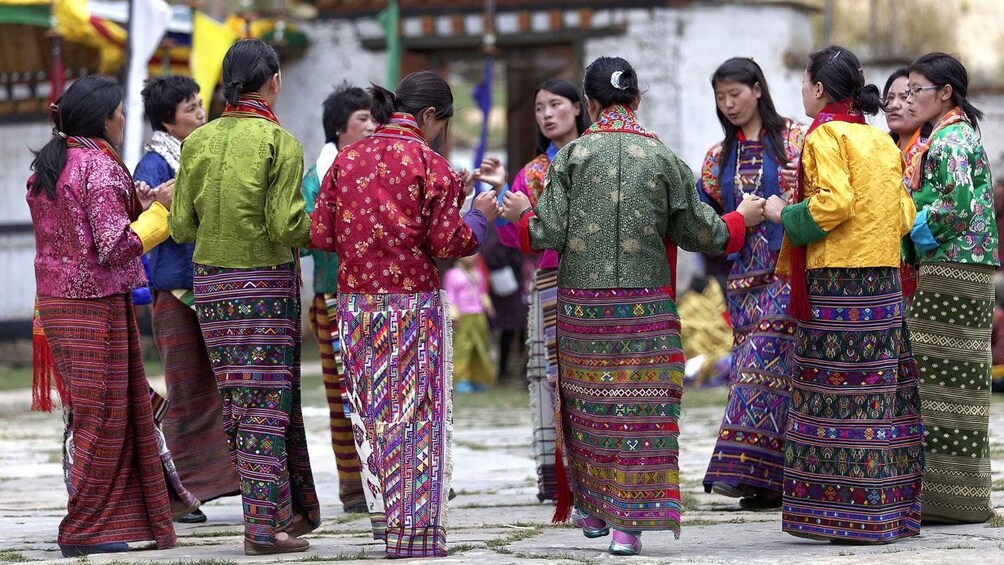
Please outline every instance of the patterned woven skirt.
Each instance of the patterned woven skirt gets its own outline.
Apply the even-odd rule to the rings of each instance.
[[[70,405],[66,412],[68,426],[64,465],[69,496],[67,514],[59,526],[58,543],[87,546],[113,542],[155,541],[158,548],[171,547],[176,540],[147,381],[143,367],[134,307],[129,293],[95,299],[38,298],[39,315],[60,376],[70,393]]]
[[[729,396],[715,448],[703,484],[708,493],[715,482],[720,482],[753,495],[757,488],[780,494],[783,486],[784,446],[794,345],[795,322],[787,313],[790,285],[773,273],[777,253],[770,251],[766,237],[756,238],[753,248],[744,249],[728,280],[727,300],[734,333]]]
[[[446,510],[452,472],[451,444],[452,440],[452,339],[448,307],[444,293],[438,291],[412,294],[366,294],[340,293],[338,297],[338,326],[344,353],[346,391],[351,407],[351,417],[360,460],[364,462],[362,476],[375,539],[385,539],[387,555],[393,557],[430,557],[447,555],[446,534]]]
[[[223,425],[233,461],[237,469],[243,501],[246,540],[266,544],[273,543],[276,532],[289,525],[295,514],[300,514],[316,527],[320,522],[319,506],[310,466],[301,408],[300,373],[300,319],[299,276],[292,263],[277,266],[247,269],[225,268],[194,264],[194,283],[196,310],[222,398]]]
[[[560,289],[558,293],[557,333],[558,337],[561,434],[563,452],[567,456],[575,507],[624,531],[671,530],[679,536],[681,503],[679,485],[678,449],[679,419],[684,360],[675,305],[663,289]]]
[[[557,292],[557,269],[537,269],[531,285],[528,319],[528,336],[529,354],[527,372],[529,383],[531,408],[532,448],[536,463],[538,486],[537,496],[540,501],[556,499],[557,489],[555,467],[555,427],[554,423],[555,399],[555,380],[557,373],[556,320]]]
[[[991,463],[988,430],[991,400],[991,354],[990,343],[994,304],[993,267],[987,266],[940,263],[922,265],[909,320],[910,336],[920,371],[920,390],[925,428],[925,466],[923,494],[923,517],[925,521],[952,523],[981,523],[993,516],[991,501]]]
[[[920,494],[924,455],[916,367],[907,341],[898,268],[833,268],[808,270],[808,290],[813,319],[798,324],[788,428],[786,437],[782,529],[801,538],[850,540],[861,543],[885,543],[920,533]]]
[[[345,511],[359,512],[356,507],[366,506],[361,477],[361,465],[356,451],[343,379],[344,371],[340,341],[335,323],[337,316],[337,296],[333,294],[316,293],[309,309],[310,326],[317,340],[321,359],[322,376],[329,412],[331,439],[338,477],[339,498]]]
[[[163,363],[169,406],[161,427],[181,481],[190,492],[203,502],[240,493],[237,472],[231,459],[222,424],[222,404],[221,397],[194,309],[175,297],[171,292],[155,291],[153,295],[152,316],[154,339]]]

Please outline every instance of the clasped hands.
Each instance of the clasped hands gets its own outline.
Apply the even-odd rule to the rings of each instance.
[[[745,194],[741,203],[735,209],[743,216],[746,227],[752,227],[757,225],[766,220],[776,223],[781,223],[781,210],[788,204],[784,199],[776,195],[774,195],[767,199],[751,194]]]
[[[155,201],[161,203],[165,208],[170,209],[172,204],[175,179],[171,179],[153,188],[152,188],[145,182],[137,180],[134,184],[138,198],[144,210],[148,209]]]

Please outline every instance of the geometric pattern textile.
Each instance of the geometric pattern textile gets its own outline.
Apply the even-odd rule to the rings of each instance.
[[[925,428],[926,457],[923,492],[923,520],[944,523],[981,523],[993,516],[991,500],[991,477],[988,428],[991,402],[991,329],[994,305],[993,266],[952,263],[926,263],[921,265],[917,289],[908,319],[911,341],[920,371],[920,392]]]
[[[351,407],[351,417],[357,450],[363,465],[362,476],[375,539],[385,539],[388,557],[446,557],[446,510],[452,472],[452,334],[447,300],[443,290],[410,294],[365,294],[340,292],[338,296],[338,327],[344,355],[346,393]]]
[[[812,319],[798,323],[788,427],[786,435],[782,530],[793,535],[815,539],[848,540],[860,543],[886,543],[919,534],[924,451],[916,368],[906,335],[899,267],[829,268],[807,270],[808,296]]]

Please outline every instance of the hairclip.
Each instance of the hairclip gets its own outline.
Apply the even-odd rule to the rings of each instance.
[[[826,64],[832,63],[833,62],[839,57],[842,52],[843,51],[838,50],[827,60]]]
[[[624,72],[619,70],[612,73],[610,78],[610,82],[612,86],[620,90],[625,90],[629,87],[621,84],[620,79],[623,73]]]

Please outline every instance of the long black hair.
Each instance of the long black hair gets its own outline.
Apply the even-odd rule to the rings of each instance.
[[[35,153],[31,168],[35,174],[30,189],[32,195],[43,194],[50,199],[56,199],[56,183],[66,162],[67,142],[65,137],[74,136],[100,138],[106,139],[105,125],[107,120],[112,117],[123,100],[123,91],[116,80],[109,77],[94,75],[76,80],[50,108],[50,118],[54,125],[54,136],[48,143]]]
[[[736,82],[752,88],[759,83],[761,94],[757,103],[757,107],[763,127],[766,131],[766,137],[769,142],[769,148],[781,168],[789,159],[783,143],[783,136],[787,126],[785,119],[777,112],[771,97],[768,86],[761,67],[750,58],[734,57],[721,64],[710,77],[713,89],[723,82]],[[716,104],[716,113],[725,135],[723,143],[722,162],[726,161],[728,156],[734,152],[737,136],[740,128],[730,122]],[[719,174],[724,174],[724,167],[720,167]]]
[[[968,99],[968,90],[969,82],[967,70],[959,60],[949,54],[938,52],[932,52],[921,56],[912,63],[909,69],[911,73],[915,72],[924,76],[934,84],[940,87],[947,85],[952,86],[952,102],[964,111],[975,129],[979,129],[978,122],[983,116],[983,112],[974,106]]]
[[[613,105],[631,105],[636,99],[640,93],[638,78],[634,69],[627,61],[619,57],[599,57],[586,67],[583,80],[583,90],[585,95],[596,102],[603,108]],[[619,73],[617,80],[614,80],[614,73]]]
[[[876,115],[881,108],[881,94],[874,84],[866,84],[859,59],[853,52],[841,46],[831,45],[809,55],[809,60],[806,70],[812,83],[822,83],[823,89],[833,102],[850,99],[859,110],[865,114]]]
[[[549,79],[539,85],[535,91],[533,96],[535,101],[537,95],[542,91],[547,91],[567,99],[573,104],[579,104],[580,110],[579,114],[575,120],[577,133],[580,135],[589,127],[590,122],[586,105],[578,89],[571,82],[561,79]],[[545,153],[551,142],[542,131],[538,129],[537,150],[538,155]]]
[[[236,105],[240,94],[244,94],[257,92],[272,76],[279,72],[279,61],[276,52],[270,45],[256,38],[248,38],[237,41],[227,52],[222,63],[223,96],[230,105]]]
[[[452,91],[447,81],[433,71],[418,71],[410,74],[403,78],[394,92],[373,83],[369,90],[372,100],[371,112],[375,120],[382,125],[388,123],[393,112],[411,113],[422,126],[421,112],[430,107],[437,109],[433,119],[445,119],[452,118],[454,112]]]

